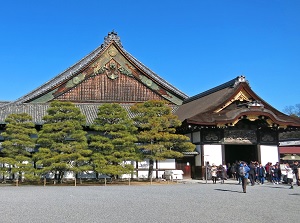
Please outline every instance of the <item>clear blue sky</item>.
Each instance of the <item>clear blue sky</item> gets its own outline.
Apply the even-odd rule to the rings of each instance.
[[[186,0],[153,0],[149,1],[137,0],[116,0],[112,1],[92,0],[51,0],[46,1],[38,0],[20,0],[8,1],[2,0],[0,6],[0,61],[1,69],[0,100],[14,100],[33,90],[57,75],[75,63],[103,43],[103,39],[110,31],[115,30],[120,37],[124,48],[140,61],[167,81],[188,95],[193,96],[230,80],[240,75],[245,75],[252,88],[257,94],[274,107],[281,111],[287,106],[294,105],[300,103],[300,0]]]

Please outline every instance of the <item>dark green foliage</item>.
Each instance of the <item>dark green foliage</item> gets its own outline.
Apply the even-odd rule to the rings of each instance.
[[[89,170],[91,169],[88,162],[91,152],[88,148],[86,133],[82,127],[85,123],[85,116],[81,114],[80,110],[73,103],[69,102],[53,101],[47,111],[47,115],[43,118],[45,122],[41,130],[38,134],[38,138],[37,142],[40,147],[39,151],[33,156],[37,160],[37,164],[42,165],[42,173],[47,173],[49,172],[58,173],[58,180],[62,180],[63,174],[67,171],[73,171],[76,173]]]
[[[97,116],[92,127],[96,132],[96,134],[90,136],[90,147],[93,151],[93,162],[96,172],[106,174],[118,176],[124,174],[133,173],[134,168],[130,161],[137,160],[140,158],[135,145],[137,139],[135,135],[137,129],[134,125],[132,120],[128,116],[127,111],[118,104],[104,104],[99,107]]]
[[[152,164],[154,160],[163,160],[169,158],[178,158],[183,156],[182,152],[194,151],[195,147],[189,140],[191,140],[185,135],[175,134],[176,130],[181,124],[180,120],[173,114],[170,107],[163,101],[147,101],[147,102],[135,104],[135,105],[131,107],[131,111],[135,113],[134,121],[136,122],[140,130],[138,135],[138,139],[141,144],[139,147],[144,150],[144,158],[149,159],[150,163],[149,174],[149,178],[153,177],[152,176]]]
[[[34,171],[32,163],[31,154],[35,146],[35,140],[31,136],[37,133],[34,125],[32,121],[32,117],[25,113],[20,114],[13,114],[9,115],[6,119],[6,128],[2,135],[6,140],[2,143],[2,152],[5,158],[0,158],[0,163],[7,165],[2,165],[1,169],[2,173],[6,172],[7,174],[11,174],[18,173],[19,180],[22,180],[22,176],[28,179],[29,177],[31,180]]]
[[[183,156],[182,152],[194,151],[195,146],[189,142],[189,138],[183,135],[176,134],[176,128],[180,126],[181,122],[173,115],[169,106],[161,101],[150,101],[134,105],[130,110],[136,115],[133,120],[128,117],[127,111],[118,104],[104,104],[99,107],[97,117],[91,127],[95,132],[89,136],[90,143],[88,148],[87,139],[87,134],[83,129],[85,122],[85,118],[77,107],[70,102],[53,101],[50,105],[43,119],[45,122],[38,135],[37,143],[40,150],[33,155],[29,152],[35,147],[35,141],[29,136],[36,134],[31,117],[25,114],[8,116],[6,130],[2,135],[6,138],[2,144],[3,150],[3,157],[0,162],[8,164],[0,166],[0,170],[3,174],[19,172],[24,174],[31,173],[28,177],[36,177],[35,173],[39,173],[43,175],[51,172],[57,174],[57,180],[61,180],[66,171],[72,171],[76,173],[93,170],[98,173],[119,176],[123,174],[132,174],[134,170],[133,161],[139,161],[143,159],[150,159],[149,177],[152,177],[153,166],[152,165],[154,160],[163,160],[169,158],[175,158]],[[36,162],[39,171],[34,171],[33,166]],[[138,127],[140,131],[137,132]]]

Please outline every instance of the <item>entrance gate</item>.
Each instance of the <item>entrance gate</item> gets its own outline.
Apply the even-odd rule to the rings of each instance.
[[[258,161],[258,158],[257,145],[225,145],[225,160],[226,164],[229,163],[231,164],[236,162],[237,161],[244,161],[248,163],[251,161]]]

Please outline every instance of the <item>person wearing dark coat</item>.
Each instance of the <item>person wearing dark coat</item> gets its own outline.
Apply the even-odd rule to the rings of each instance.
[[[217,169],[217,174],[219,179],[220,178],[221,185],[222,184],[224,184],[224,180],[226,177],[226,171],[223,165],[219,165]]]
[[[298,162],[299,161],[295,161],[292,167],[293,172],[295,175],[296,179],[296,183],[299,187],[300,186],[299,177],[299,169],[297,168],[300,168],[300,166]]]
[[[239,172],[240,162],[237,161],[235,165],[236,179],[238,182],[238,184],[241,184],[241,175],[240,177]]]
[[[272,180],[274,184],[279,184],[279,169],[277,165],[275,165],[274,167],[273,165],[271,172],[272,170]]]
[[[250,169],[249,174],[249,178],[251,185],[252,186],[256,185],[255,184],[256,168],[253,162],[251,162],[249,166]]]
[[[266,173],[266,171],[262,164],[259,164],[258,168],[257,166],[257,177],[260,183],[260,184],[264,184],[265,177]]]
[[[279,162],[276,162],[276,164],[278,167],[278,177],[280,183],[281,181],[282,176],[280,164]]]
[[[265,165],[266,175],[266,181],[267,179],[270,183],[272,179],[271,170],[272,164],[273,163],[269,162]]]
[[[237,167],[236,169],[236,165],[237,164],[233,163],[230,169],[231,174],[232,178],[236,179],[236,171]]]

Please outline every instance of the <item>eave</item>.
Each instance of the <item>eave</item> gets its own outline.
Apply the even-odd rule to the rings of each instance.
[[[286,128],[289,127],[300,127],[300,120],[286,115],[280,112],[260,98],[250,87],[247,81],[241,76],[217,87],[197,95],[186,101],[184,103],[179,109],[180,113],[182,116],[181,120],[188,125],[211,126],[233,126],[240,120],[244,118],[254,121],[261,118],[265,118],[265,120],[270,127]],[[233,103],[237,101],[241,101],[241,107],[235,106]],[[211,103],[210,107],[205,108],[205,102]],[[194,114],[189,116],[185,113]],[[204,98],[209,98],[209,101]],[[202,107],[206,109],[201,110]],[[193,113],[193,109],[196,111]]]

